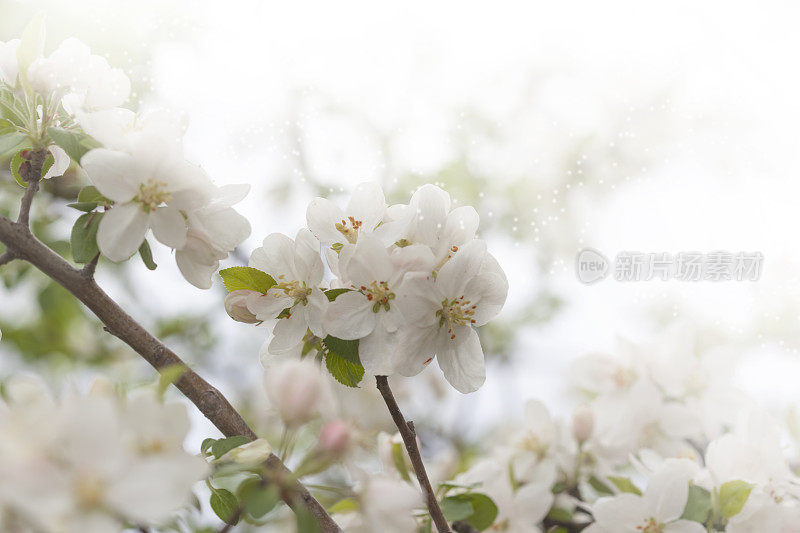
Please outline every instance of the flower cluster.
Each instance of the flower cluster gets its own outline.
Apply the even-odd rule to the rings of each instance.
[[[314,349],[328,357],[341,355],[340,346],[357,342],[357,364],[372,375],[416,375],[435,358],[449,383],[464,394],[478,389],[485,380],[484,356],[476,329],[498,315],[506,299],[508,283],[500,266],[476,234],[480,217],[472,207],[452,208],[449,194],[434,185],[423,186],[414,193],[408,205],[387,205],[381,187],[372,183],[359,184],[345,210],[325,198],[315,198],[307,208],[307,228],[301,229],[294,239],[275,233],[264,238],[263,245],[251,254],[248,277],[262,279],[262,284],[232,283],[231,278],[246,274],[222,271],[230,292],[225,307],[234,319],[246,322],[276,321],[267,351],[275,356],[290,353],[307,354]],[[320,252],[321,244],[332,278],[326,279],[326,269]]]
[[[189,282],[200,288],[209,288],[220,261],[250,234],[250,223],[231,207],[247,195],[249,185],[217,187],[202,169],[184,160],[182,146],[185,124],[182,118],[163,111],[152,111],[140,115],[122,107],[130,94],[130,81],[122,70],[111,67],[104,58],[91,54],[87,46],[73,38],[65,40],[48,56],[44,56],[44,27],[41,19],[35,19],[24,32],[22,39],[0,43],[0,147],[0,157],[8,149],[13,156],[11,170],[23,186],[36,154],[46,150],[49,156],[41,165],[41,179],[61,176],[73,161],[82,167],[92,184],[80,193],[74,207],[88,213],[78,221],[72,235],[73,257],[78,262],[89,262],[97,252],[114,262],[125,261],[138,251],[149,258],[146,236],[151,229],[155,239],[174,250],[179,269]]]
[[[151,389],[136,391],[126,398],[119,397],[108,382],[97,381],[88,395],[71,394],[60,400],[54,399],[41,383],[30,378],[18,377],[6,382],[4,390],[8,402],[0,404],[0,511],[0,528],[4,531],[120,531],[126,524],[141,526],[167,519],[190,501],[192,485],[208,475],[209,467],[205,460],[184,452],[183,441],[189,428],[189,421],[184,404],[162,404]]]
[[[499,510],[493,527],[499,531],[541,531],[553,525],[564,525],[594,533],[637,533],[726,531],[736,533],[761,531],[794,532],[800,512],[800,482],[791,465],[796,456],[786,452],[789,430],[730,385],[725,377],[732,364],[723,353],[695,354],[692,349],[676,349],[674,342],[644,347],[620,341],[620,355],[587,355],[576,362],[572,372],[576,385],[588,402],[576,409],[570,425],[553,419],[544,405],[532,400],[526,405],[524,422],[491,448],[491,452],[446,485],[462,493],[481,492],[491,497]]]

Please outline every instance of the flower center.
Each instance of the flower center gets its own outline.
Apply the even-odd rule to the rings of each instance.
[[[353,244],[357,242],[358,234],[363,222],[355,219],[351,216],[346,219],[342,219],[340,222],[335,224],[335,228],[346,238],[349,243]]]
[[[618,367],[613,375],[613,380],[615,384],[618,388],[627,388],[635,382],[636,378],[636,372],[630,368],[622,367]]]
[[[542,459],[547,454],[548,445],[541,440],[535,433],[529,433],[522,437],[518,443],[518,447],[534,454],[538,459]]]
[[[283,291],[284,294],[294,299],[295,303],[299,302],[306,306],[307,300],[312,291],[310,288],[307,288],[305,282],[301,282],[296,280],[291,281],[282,281],[276,284],[273,288],[279,291]],[[281,294],[275,294],[275,297],[279,297]],[[278,278],[281,279],[283,275]]]
[[[635,528],[643,533],[661,533],[663,530],[663,525],[658,523],[654,518],[649,518],[642,524]]]
[[[139,193],[133,200],[141,204],[142,208],[145,212],[154,212],[161,204],[169,202],[172,198],[171,194],[167,189],[167,183],[149,178],[146,183],[142,183],[139,187]]]
[[[365,295],[368,301],[374,302],[372,310],[376,313],[382,308],[386,311],[390,311],[390,305],[389,301],[395,299],[395,294],[391,292],[386,281],[374,281],[368,286],[361,286],[358,291]]]
[[[447,325],[451,340],[455,339],[455,334],[452,329],[453,325],[467,325],[475,323],[474,316],[476,305],[470,305],[471,301],[467,300],[463,295],[458,298],[451,300],[446,299],[442,301],[442,308],[435,313],[439,318],[439,326]]]
[[[75,480],[73,486],[76,499],[79,505],[83,507],[95,507],[102,503],[105,490],[104,482],[97,476],[90,474],[81,474]]]

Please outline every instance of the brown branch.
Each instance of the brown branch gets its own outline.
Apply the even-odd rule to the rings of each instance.
[[[158,370],[176,365],[187,366],[179,357],[129,315],[97,285],[93,278],[76,269],[40,241],[31,233],[27,223],[11,221],[0,215],[0,240],[15,257],[27,261],[65,288],[92,311],[104,325],[106,330],[122,340]],[[242,435],[255,440],[256,435],[240,415],[219,391],[192,370],[188,369],[174,384],[226,436]],[[265,463],[272,477],[281,481],[281,498],[294,509],[300,501],[316,519],[324,533],[341,531],[322,506],[306,488],[292,478],[291,473],[276,455],[271,454]]]
[[[16,259],[16,257],[12,252],[8,251],[7,251],[2,254],[0,254],[0,266],[4,265]]]
[[[377,386],[401,435],[420,486],[425,496],[427,506],[433,521],[439,533],[450,533],[450,528],[443,514],[429,480],[420,454],[413,422],[406,422],[389,386],[387,376],[376,376]]]
[[[34,197],[39,188],[44,163],[49,153],[47,149],[40,149],[38,150],[28,150],[26,160],[22,162],[19,171],[22,178],[28,185],[22,200],[18,217],[17,222],[28,227],[31,206]]]

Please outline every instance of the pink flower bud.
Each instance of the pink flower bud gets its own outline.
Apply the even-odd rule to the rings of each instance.
[[[335,420],[325,424],[321,431],[318,447],[321,451],[326,452],[335,457],[340,457],[347,451],[350,441],[350,431],[348,425],[343,421],[339,420]]]
[[[255,323],[259,322],[255,315],[248,310],[246,303],[247,297],[252,294],[257,294],[256,291],[248,290],[236,290],[231,292],[226,296],[224,305],[226,311],[231,318],[237,321],[245,323]]]
[[[582,443],[589,439],[594,430],[594,418],[591,409],[586,405],[581,405],[573,412],[572,427],[572,432],[575,439],[580,443]]]
[[[316,364],[308,360],[289,360],[267,369],[264,380],[267,394],[271,403],[287,426],[294,427],[307,423],[320,413],[320,409],[328,401],[325,378]]]

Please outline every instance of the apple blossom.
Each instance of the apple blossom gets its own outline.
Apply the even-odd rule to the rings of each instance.
[[[328,385],[318,366],[314,362],[307,360],[287,360],[272,365],[266,369],[264,377],[265,388],[272,407],[276,410],[284,424],[289,427],[296,427],[307,423],[329,407],[330,401],[330,393],[327,389]]]
[[[412,246],[395,249],[390,253],[375,236],[365,235],[354,245],[346,245],[341,252],[339,265],[342,275],[352,284],[353,290],[340,295],[328,306],[323,324],[326,331],[338,338],[349,340],[360,339],[359,348],[360,358],[365,370],[375,375],[395,374],[398,361],[393,348],[397,340],[397,332],[403,323],[403,316],[394,301],[399,290],[404,276],[407,272],[430,271],[433,266],[433,257],[429,248],[422,246]]]
[[[505,301],[508,285],[505,275],[493,257],[487,253],[485,242],[474,240],[466,244],[439,270],[437,275],[422,273],[409,273],[405,279],[398,302],[407,324],[401,333],[396,352],[399,363],[398,373],[408,376],[416,375],[436,356],[440,367],[449,383],[462,393],[472,392],[481,386],[485,379],[483,353],[475,327],[482,326],[499,313]]]
[[[668,463],[649,480],[646,490],[642,496],[626,493],[610,498],[602,498],[596,502],[592,509],[595,523],[586,530],[596,533],[702,533],[707,530],[698,522],[681,519],[689,496],[689,482],[696,467],[693,463],[684,460]]]
[[[124,261],[136,252],[142,243],[148,230],[152,228],[155,237],[164,244],[173,248],[181,248],[186,244],[188,228],[185,213],[207,205],[213,193],[213,185],[202,170],[172,153],[154,138],[140,136],[136,140],[130,153],[102,148],[91,150],[81,159],[81,164],[92,182],[104,196],[115,202],[114,207],[102,217],[97,235],[97,243],[102,254],[112,261]]]
[[[248,309],[260,320],[279,319],[273,331],[273,338],[269,345],[269,352],[273,354],[287,353],[298,346],[309,328],[316,337],[324,338],[323,315],[328,300],[319,287],[323,277],[324,269],[319,252],[319,243],[310,231],[305,229],[299,231],[294,241],[285,235],[274,233],[265,238],[261,247],[253,251],[248,265],[271,275],[277,283],[264,294],[254,294],[249,297],[247,303]]]

